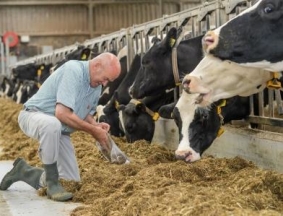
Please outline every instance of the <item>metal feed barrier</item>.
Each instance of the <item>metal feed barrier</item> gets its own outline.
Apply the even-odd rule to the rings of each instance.
[[[138,52],[142,53],[149,49],[149,38],[153,36],[157,36],[162,39],[164,34],[166,34],[171,27],[181,27],[187,38],[200,35],[223,24],[247,8],[251,6],[251,1],[241,0],[218,0],[216,1],[206,2],[199,6],[170,15],[165,15],[161,18],[127,28],[105,35],[91,39],[85,41],[82,45],[94,49],[98,52],[110,51],[114,49],[118,51],[122,48],[127,45],[128,57],[128,69],[135,54]],[[259,116],[254,116],[254,109],[251,110],[251,114],[247,121],[251,123],[256,123],[262,125],[267,125],[283,127],[283,122],[281,118],[274,116],[283,114],[283,110],[280,92],[280,90],[269,90],[269,108],[266,112],[263,105],[263,94],[259,92]],[[63,59],[65,55],[76,49],[79,44],[76,44],[64,47],[47,54],[37,56],[18,62],[11,67],[14,67],[28,63],[55,63],[58,61]],[[277,113],[273,104],[274,98],[274,94],[277,107]],[[254,102],[251,97],[251,106]]]

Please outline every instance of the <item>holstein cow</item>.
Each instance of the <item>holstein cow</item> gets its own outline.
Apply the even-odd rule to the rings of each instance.
[[[272,75],[261,69],[245,67],[235,63],[218,59],[210,55],[206,55],[193,72],[183,78],[183,92],[176,105],[175,109],[178,110],[179,115],[185,125],[182,129],[182,134],[187,134],[186,136],[181,139],[178,148],[175,153],[177,158],[181,158],[191,162],[200,159],[201,151],[193,147],[199,138],[197,136],[193,136],[193,133],[190,129],[188,135],[188,128],[192,128],[197,110],[202,107],[205,109],[211,109],[216,101],[223,99],[230,98],[237,95],[242,96],[248,96],[263,90],[266,86],[268,81],[272,78]],[[207,71],[209,71],[209,74],[202,74],[203,68]],[[230,75],[226,77],[226,73]]]
[[[34,94],[35,94],[45,80],[49,77],[50,73],[50,71],[53,65],[51,64],[34,64],[30,63],[30,64],[18,66],[12,70],[12,79],[14,83],[13,96],[12,95],[13,100],[17,102],[18,103],[24,103],[28,99]]]
[[[175,152],[176,158],[188,162],[193,162],[200,159],[202,154],[206,149],[210,147],[213,142],[217,137],[223,133],[223,130],[221,126],[233,120],[240,120],[246,118],[250,114],[249,97],[241,97],[237,96],[226,100],[221,100],[213,104],[209,107],[200,107],[194,110],[194,105],[187,101],[186,98],[187,94],[183,93],[176,106],[173,111],[173,117],[179,129],[179,144],[177,149]],[[194,112],[192,118],[191,117],[191,112]]]
[[[204,51],[217,57],[223,60],[230,60],[245,66],[255,67],[271,71],[283,71],[283,0],[260,0],[255,4],[241,13],[237,16],[218,28],[212,31],[208,31],[203,39],[204,47]]]
[[[76,50],[74,50],[66,55],[61,61],[57,62],[53,68],[51,70],[51,74],[54,71],[66,62],[70,60],[87,60],[94,57],[92,53],[91,54],[91,49],[86,47],[83,45],[79,45]]]
[[[6,76],[4,75],[0,75],[0,97],[12,97],[14,87],[14,83]]]
[[[259,92],[267,86],[281,88],[276,81],[282,74],[275,74],[270,71],[279,71],[283,70],[282,25],[283,14],[282,10],[283,6],[283,0],[261,0],[253,6],[214,31],[209,31],[203,39],[203,48],[206,54],[204,58],[194,70],[184,78],[183,83],[184,92],[178,102],[176,106],[180,113],[186,120],[187,125],[192,124],[197,107],[209,107],[215,102],[221,99],[229,98],[237,95],[246,96]],[[176,152],[177,157],[184,158],[189,161],[194,161],[198,159],[200,152],[195,151],[192,146],[196,138],[190,136],[190,139],[183,139],[180,144]]]
[[[177,41],[177,28],[171,28],[163,40],[154,44],[145,54],[142,59],[142,66],[130,90],[133,98],[139,99],[156,94],[164,92],[167,89],[173,88],[180,83],[180,77],[184,77],[188,73],[192,71],[195,68],[202,58],[202,51],[201,36],[194,38],[181,41],[177,47],[176,53],[174,51],[174,46]],[[175,64],[175,71],[173,68]]]
[[[140,101],[133,99],[126,105],[118,105],[120,123],[126,136],[127,142],[131,143],[140,140],[147,140],[150,144],[154,136],[155,128],[155,122],[159,119],[159,115],[158,111],[161,106],[165,104],[171,103],[174,99],[174,93],[173,88],[171,91],[165,92],[161,94],[154,96],[147,97]]]
[[[254,5],[215,30],[207,32],[203,39],[203,49],[206,54],[205,58],[201,62],[195,70],[187,76],[183,83],[187,92],[201,94],[197,101],[201,106],[206,106],[217,100],[243,94],[248,95],[258,92],[257,87],[269,86],[271,82],[265,83],[271,79],[278,79],[277,75],[268,71],[278,72],[283,70],[283,15],[283,0],[260,0]],[[275,87],[279,88],[278,82],[275,82]],[[250,69],[252,67],[259,69]]]

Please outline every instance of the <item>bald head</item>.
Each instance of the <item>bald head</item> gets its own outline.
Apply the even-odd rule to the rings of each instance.
[[[91,87],[95,87],[99,85],[103,85],[105,86],[109,81],[111,82],[115,80],[115,79],[119,77],[121,70],[121,66],[119,60],[114,54],[107,52],[105,52],[90,60],[90,69]]]

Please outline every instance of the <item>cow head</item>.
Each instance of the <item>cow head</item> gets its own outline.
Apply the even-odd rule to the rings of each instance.
[[[209,106],[210,104],[219,100],[229,98],[237,95],[242,96],[248,96],[257,93],[265,88],[269,80],[272,79],[272,74],[261,69],[248,67],[245,67],[227,60],[224,61],[211,55],[206,55],[201,61],[195,69],[189,74],[185,76],[182,83],[184,91],[188,93],[190,98],[194,101],[193,103],[197,104],[204,107]]]
[[[78,46],[76,50],[73,51],[65,56],[65,59],[70,60],[88,60],[90,56],[91,52],[91,49],[83,46],[81,45],[82,46]]]
[[[153,46],[146,52],[142,59],[142,66],[139,71],[136,77],[133,85],[131,88],[131,93],[134,98],[142,98],[149,95],[152,95],[152,92],[157,93],[164,91],[167,88],[171,88],[175,86],[172,68],[171,58],[172,48],[176,42],[177,32],[177,28],[171,28],[167,35],[161,42],[159,41],[155,42]]]
[[[283,35],[283,0],[259,0],[257,3],[223,25],[213,31],[208,31],[203,39],[204,51],[213,55],[223,60],[229,60],[248,66],[261,68],[272,71],[283,71],[283,45],[282,41]]]
[[[213,142],[223,131],[221,125],[226,123],[232,120],[237,120],[242,119],[249,115],[249,97],[234,97],[230,99],[226,100],[221,100],[215,103],[209,107],[198,107],[194,103],[190,103],[190,99],[188,94],[184,92],[175,107],[173,111],[173,117],[179,129],[179,139],[180,143],[175,153],[177,159],[183,160],[187,162],[193,162],[200,159],[203,152],[210,147]]]
[[[119,137],[124,136],[124,132],[120,129],[118,112],[117,111],[114,103],[116,102],[112,100],[110,102],[104,106],[102,105],[98,105],[96,109],[97,117],[97,121],[100,122],[104,122],[109,124],[110,126],[110,134],[114,136]]]
[[[137,103],[131,102],[126,105],[120,105],[118,109],[120,123],[126,136],[127,142],[131,143],[136,141],[139,140],[145,140],[149,142],[151,142],[154,133],[155,125],[154,121],[151,116],[147,113],[146,108],[146,106],[142,103]]]

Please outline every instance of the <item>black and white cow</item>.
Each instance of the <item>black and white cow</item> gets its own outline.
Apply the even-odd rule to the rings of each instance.
[[[51,74],[54,71],[66,62],[70,60],[82,60],[84,61],[89,60],[89,59],[94,57],[96,55],[92,54],[92,53],[90,48],[86,47],[83,45],[79,45],[76,49],[66,55],[61,61],[57,62],[51,70]]]
[[[126,105],[122,105],[118,106],[119,114],[120,125],[121,125],[126,136],[127,142],[131,143],[140,140],[145,140],[151,143],[155,132],[155,122],[159,119],[159,115],[158,111],[161,106],[167,104],[171,103],[174,99],[174,93],[173,88],[171,91],[165,92],[161,94],[144,98],[140,101],[133,99]]]
[[[250,95],[257,92],[267,85],[267,82],[275,76],[273,72],[278,72],[283,71],[283,15],[283,0],[259,0],[256,4],[241,13],[237,16],[215,30],[207,32],[203,39],[203,49],[206,55],[200,63],[190,75],[186,76],[183,83],[187,92],[200,94],[196,99],[197,103],[202,106],[206,106],[222,98],[228,98],[237,95]]]
[[[145,54],[142,59],[142,66],[131,88],[131,93],[134,98],[139,99],[156,94],[161,93],[168,89],[174,88],[178,83],[174,80],[172,61],[172,51],[173,47],[177,40],[177,28],[171,28],[163,40],[154,44]],[[202,58],[202,45],[201,41],[202,37],[200,36],[198,37],[181,41],[177,47],[177,63],[178,67],[179,77],[183,77],[188,73],[189,73],[195,68]]]
[[[12,80],[14,85],[12,99],[18,103],[24,103],[28,99],[34,94],[35,94],[45,80],[49,77],[50,73],[50,71],[53,66],[52,64],[35,64],[31,63],[26,65],[21,65],[17,67],[12,70]]]
[[[214,140],[222,133],[221,126],[233,120],[240,120],[245,118],[250,115],[250,110],[249,97],[241,97],[237,96],[226,100],[221,100],[215,103],[209,107],[200,107],[194,110],[194,106],[191,106],[185,98],[188,95],[184,92],[173,110],[173,117],[179,129],[179,144],[177,149],[175,152],[176,158],[188,162],[193,162],[200,159],[203,152],[210,147]],[[190,113],[194,112],[193,117]]]
[[[212,31],[208,31],[203,39],[204,47],[204,51],[208,54],[210,54],[223,60],[229,60],[240,64],[246,66],[261,68],[270,71],[283,71],[283,0],[259,0],[256,4],[242,12],[237,16],[218,28]]]
[[[181,116],[185,116],[187,125],[193,124],[194,118],[196,111],[199,107],[210,108],[217,100],[238,96],[248,96],[261,91],[270,84],[270,80],[278,79],[281,75],[270,71],[282,71],[283,49],[281,48],[282,40],[282,14],[282,1],[276,0],[260,0],[259,2],[219,28],[213,31],[208,32],[203,39],[203,48],[205,52],[205,56],[195,69],[189,74],[185,76],[182,83],[184,91],[176,106],[179,110]],[[200,152],[193,150],[192,146],[194,142],[197,142],[197,138],[190,135],[190,139],[184,139],[175,154],[188,159],[186,160],[191,161],[197,160]],[[190,104],[189,108],[186,104]],[[186,157],[185,155],[191,155]]]
[[[8,97],[11,98],[13,94],[14,85],[16,85],[12,82],[13,81],[6,76],[7,75],[0,75],[0,97],[4,97],[4,98]]]

